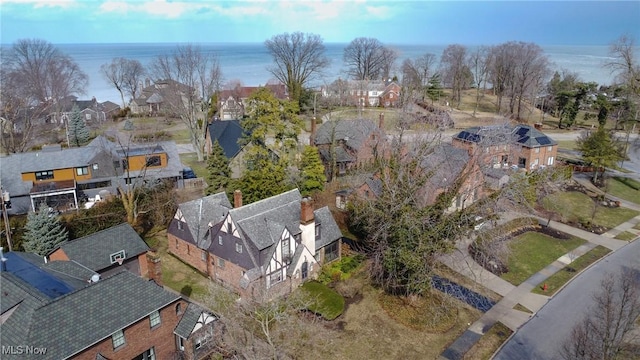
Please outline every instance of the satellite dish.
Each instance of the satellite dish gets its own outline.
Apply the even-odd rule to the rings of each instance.
[[[91,276],[90,282],[93,283],[98,282],[100,280],[100,276],[99,274],[95,274]]]

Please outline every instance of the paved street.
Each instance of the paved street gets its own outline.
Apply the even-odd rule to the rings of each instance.
[[[517,332],[496,355],[495,359],[511,360],[516,359],[534,359],[539,360],[550,359],[558,359],[562,341],[569,335],[574,324],[584,316],[592,303],[591,294],[599,288],[600,281],[606,276],[617,273],[623,268],[630,268],[640,272],[640,241],[633,241],[590,268],[576,278],[560,292],[529,321],[523,326]]]

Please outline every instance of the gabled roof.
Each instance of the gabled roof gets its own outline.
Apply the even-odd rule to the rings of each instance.
[[[228,212],[232,207],[225,193],[221,192],[198,199],[179,204],[178,208],[186,222],[188,229],[195,244],[203,249],[209,247],[205,242],[210,241],[210,237],[206,236],[209,229],[209,223],[216,224],[224,220]]]
[[[189,303],[181,319],[173,332],[182,338],[187,339],[192,334],[195,328],[199,321],[202,314],[205,313],[215,318],[215,316],[205,309],[198,305],[193,303]]]
[[[123,271],[76,291],[44,303],[21,291],[22,301],[2,326],[12,330],[0,333],[2,345],[18,345],[29,344],[30,346],[47,348],[46,354],[38,356],[42,359],[61,359],[70,357],[102,340],[109,338],[116,331],[122,329],[140,320],[180,299],[180,296],[167,291],[152,281],[145,280],[127,271]],[[5,285],[18,292],[21,285],[17,284],[15,279],[2,273],[3,287],[2,299],[5,299]],[[15,357],[7,356],[9,360]]]
[[[433,171],[432,176],[428,180],[431,189],[435,189],[444,188],[453,184],[453,183],[466,166],[470,157],[467,151],[464,149],[457,148],[448,143],[444,143],[433,150],[433,152],[423,158],[421,162],[422,167],[428,171]]]
[[[316,223],[319,223],[321,227],[320,235],[320,239],[317,239],[315,243],[315,249],[312,249],[315,251],[341,238],[342,238],[342,233],[337,224],[330,211],[328,207],[324,207],[314,211],[314,215]]]
[[[532,148],[547,146],[557,145],[557,142],[538,130],[527,125],[523,125],[519,124],[512,130],[512,135],[515,141],[520,144],[527,147]]]
[[[241,126],[239,120],[223,120],[221,121],[214,121],[208,125],[208,132],[213,145],[217,140],[224,152],[225,156],[229,159],[233,158],[239,153],[242,148],[238,142],[242,138],[244,131]]]
[[[75,261],[92,270],[98,272],[114,265],[109,256],[121,250],[125,250],[125,261],[135,257],[149,250],[148,246],[128,223],[125,223],[103,230],[81,238],[62,243],[59,247],[67,256],[71,260]]]
[[[314,141],[315,145],[325,145],[333,143],[336,144],[342,139],[351,149],[359,150],[363,143],[373,132],[378,130],[377,126],[373,121],[365,119],[358,119],[356,120],[344,120],[328,121],[322,124],[316,133]]]

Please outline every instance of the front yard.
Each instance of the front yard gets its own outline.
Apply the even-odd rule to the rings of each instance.
[[[539,232],[530,231],[522,234],[511,240],[508,246],[511,252],[508,258],[508,267],[509,271],[501,275],[503,279],[515,285],[519,285],[531,276],[553,262],[566,253],[585,243],[585,240],[574,237],[567,239],[558,239]]]

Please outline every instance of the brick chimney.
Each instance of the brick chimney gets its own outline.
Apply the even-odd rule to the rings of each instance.
[[[314,139],[316,131],[316,120],[315,116],[313,116],[311,122],[311,132],[309,140],[309,144],[312,146],[314,146]]]
[[[312,199],[308,198],[304,198],[301,202],[301,218],[300,220],[303,225],[309,224],[309,223],[314,221],[314,212],[313,203]]]
[[[382,111],[379,116],[379,122],[378,126],[380,130],[383,130],[384,128],[384,114]]]
[[[162,278],[161,261],[160,257],[158,253],[150,250],[146,255],[147,262],[148,274],[149,279],[153,280],[159,285],[163,285]]]
[[[242,194],[241,190],[235,190],[234,193],[234,208],[237,208],[242,207]]]

